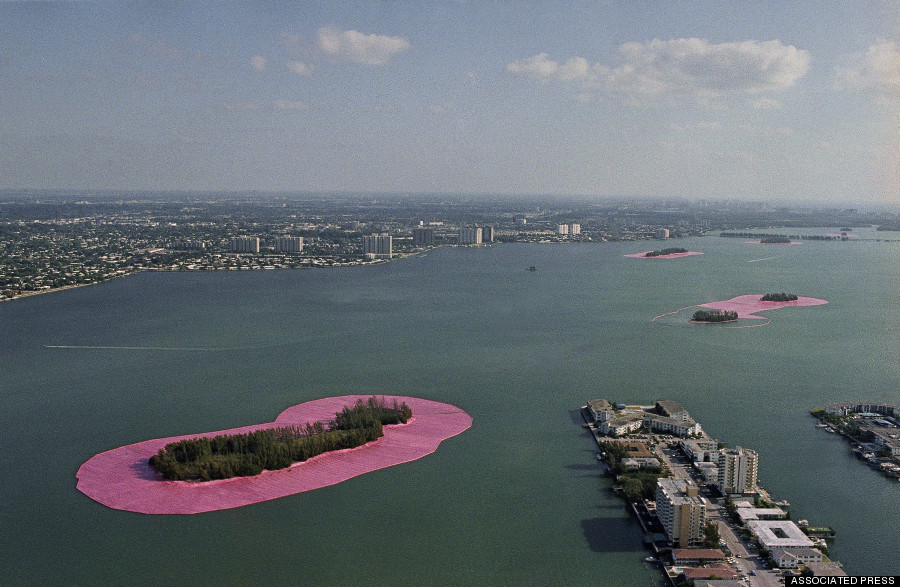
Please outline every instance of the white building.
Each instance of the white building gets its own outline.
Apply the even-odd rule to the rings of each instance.
[[[704,438],[692,438],[682,439],[680,443],[681,451],[695,462],[701,462],[717,460],[719,447],[717,440],[706,437]]]
[[[259,253],[259,237],[234,237],[231,242],[232,252],[241,253]]]
[[[778,568],[796,568],[801,565],[805,565],[811,563],[817,563],[823,561],[823,555],[819,550],[811,548],[775,548],[770,553]]]
[[[590,400],[587,405],[588,411],[595,422],[601,422],[615,418],[615,413],[613,407],[607,399],[598,399],[594,400]]]
[[[664,528],[669,539],[675,547],[684,547],[696,544],[700,544],[705,541],[704,530],[706,523],[706,503],[698,494],[698,487],[691,482],[672,478],[662,478],[657,481],[657,492],[656,497],[657,515]]]
[[[709,462],[695,462],[694,465],[695,469],[700,473],[706,483],[717,483],[718,477],[718,468],[715,463]]]
[[[779,508],[765,508],[743,507],[737,507],[737,515],[744,524],[752,520],[768,520],[785,519],[788,514]]]
[[[685,420],[656,415],[656,414],[645,413],[644,418],[644,426],[649,429],[654,431],[683,437],[693,435],[698,435],[702,433],[700,424],[690,419]]]
[[[371,256],[375,258],[392,258],[392,237],[387,234],[375,234],[363,236],[363,254]]]
[[[758,479],[758,454],[752,450],[739,447],[735,449],[726,449],[719,451],[717,460],[718,472],[718,486],[723,493],[732,494],[754,493],[758,491],[757,483]]]
[[[827,405],[825,409],[826,413],[846,416],[852,413],[876,413],[888,415],[900,415],[897,407],[892,404],[884,403],[860,402],[838,402]]]
[[[568,235],[569,233],[569,225],[567,224],[559,224],[556,231],[558,236],[559,235]]]
[[[810,548],[815,545],[796,524],[789,520],[752,520],[747,523],[748,530],[759,540],[761,546],[770,552],[777,548]]]
[[[483,240],[483,232],[482,227],[464,227],[459,229],[459,244],[463,245],[472,244],[482,244]]]
[[[284,237],[277,237],[275,241],[274,252],[302,252],[303,246],[303,238],[298,236],[286,236]]]
[[[569,229],[569,236],[577,236],[581,234],[581,224],[573,222],[568,225]]]
[[[597,429],[603,434],[607,435],[618,436],[638,430],[644,425],[644,414],[641,412],[637,412],[610,419],[603,421]]]

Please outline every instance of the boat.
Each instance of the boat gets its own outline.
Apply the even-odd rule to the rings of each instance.
[[[656,558],[652,556],[647,556],[649,557],[644,558],[644,562],[653,563],[654,563],[658,562]]]

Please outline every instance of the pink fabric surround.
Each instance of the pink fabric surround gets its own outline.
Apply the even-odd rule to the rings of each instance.
[[[625,257],[637,258],[658,259],[666,259],[677,258],[696,255],[702,255],[702,252],[689,251],[681,253],[673,253],[664,255],[660,255],[652,257],[647,257],[646,254],[653,251],[645,251],[640,253],[630,254],[625,255]]]
[[[700,307],[728,311],[736,311],[739,318],[764,319],[766,317],[754,315],[758,312],[796,306],[813,306],[827,304],[826,300],[808,297],[799,297],[794,301],[781,302],[771,301],[761,301],[762,294],[742,295],[728,300],[698,305]]]
[[[214,432],[148,440],[98,454],[84,463],[77,472],[77,489],[95,501],[114,509],[150,514],[192,514],[233,508],[287,496],[335,484],[369,472],[418,459],[434,452],[442,441],[459,434],[472,426],[472,418],[464,411],[449,404],[405,396],[379,396],[389,401],[407,402],[414,416],[407,424],[384,427],[384,437],[358,448],[327,453],[282,470],[264,472],[257,476],[202,482],[166,481],[148,464],[148,459],[169,443],[183,439],[249,432],[260,429],[330,420],[344,407],[371,396],[351,395],[321,399],[290,407],[279,415],[274,422]]]

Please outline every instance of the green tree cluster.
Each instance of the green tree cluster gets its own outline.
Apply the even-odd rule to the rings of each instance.
[[[600,448],[606,453],[606,457],[610,470],[617,478],[621,485],[626,498],[633,503],[645,499],[655,499],[657,482],[660,477],[666,476],[662,467],[643,467],[637,470],[630,471],[625,468],[621,461],[629,456],[629,450],[621,444],[613,442],[605,442],[600,444]]]
[[[768,235],[761,238],[760,242],[764,244],[787,244],[791,242],[790,238],[783,235]]]
[[[734,321],[738,319],[738,313],[735,311],[709,310],[698,310],[693,313],[691,320],[695,322],[717,322]]]
[[[761,301],[768,301],[781,302],[794,301],[798,299],[798,296],[794,294],[789,294],[782,292],[780,293],[768,293],[762,296]]]
[[[665,249],[652,251],[645,254],[644,257],[653,257],[679,253],[684,253],[689,252],[684,248],[667,248]]]
[[[705,545],[709,548],[719,548],[719,543],[721,539],[718,524],[714,522],[709,522],[704,528]]]
[[[343,408],[329,425],[318,422],[305,425],[269,428],[243,434],[219,435],[212,437],[187,439],[168,444],[149,460],[149,464],[167,480],[181,480],[204,481],[257,475],[263,471],[287,468],[294,462],[301,462],[327,452],[361,446],[383,436],[383,425],[406,423],[413,413],[407,404],[394,402],[391,407],[373,397],[366,402],[359,400],[356,405]]]

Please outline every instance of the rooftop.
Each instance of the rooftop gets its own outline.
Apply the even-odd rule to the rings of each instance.
[[[673,556],[676,560],[695,559],[724,560],[725,556],[721,549],[688,548],[676,548],[671,550]]]
[[[813,543],[794,522],[787,520],[751,520],[746,523],[750,530],[760,541],[766,549],[771,550],[775,548],[794,547],[812,547]]]

